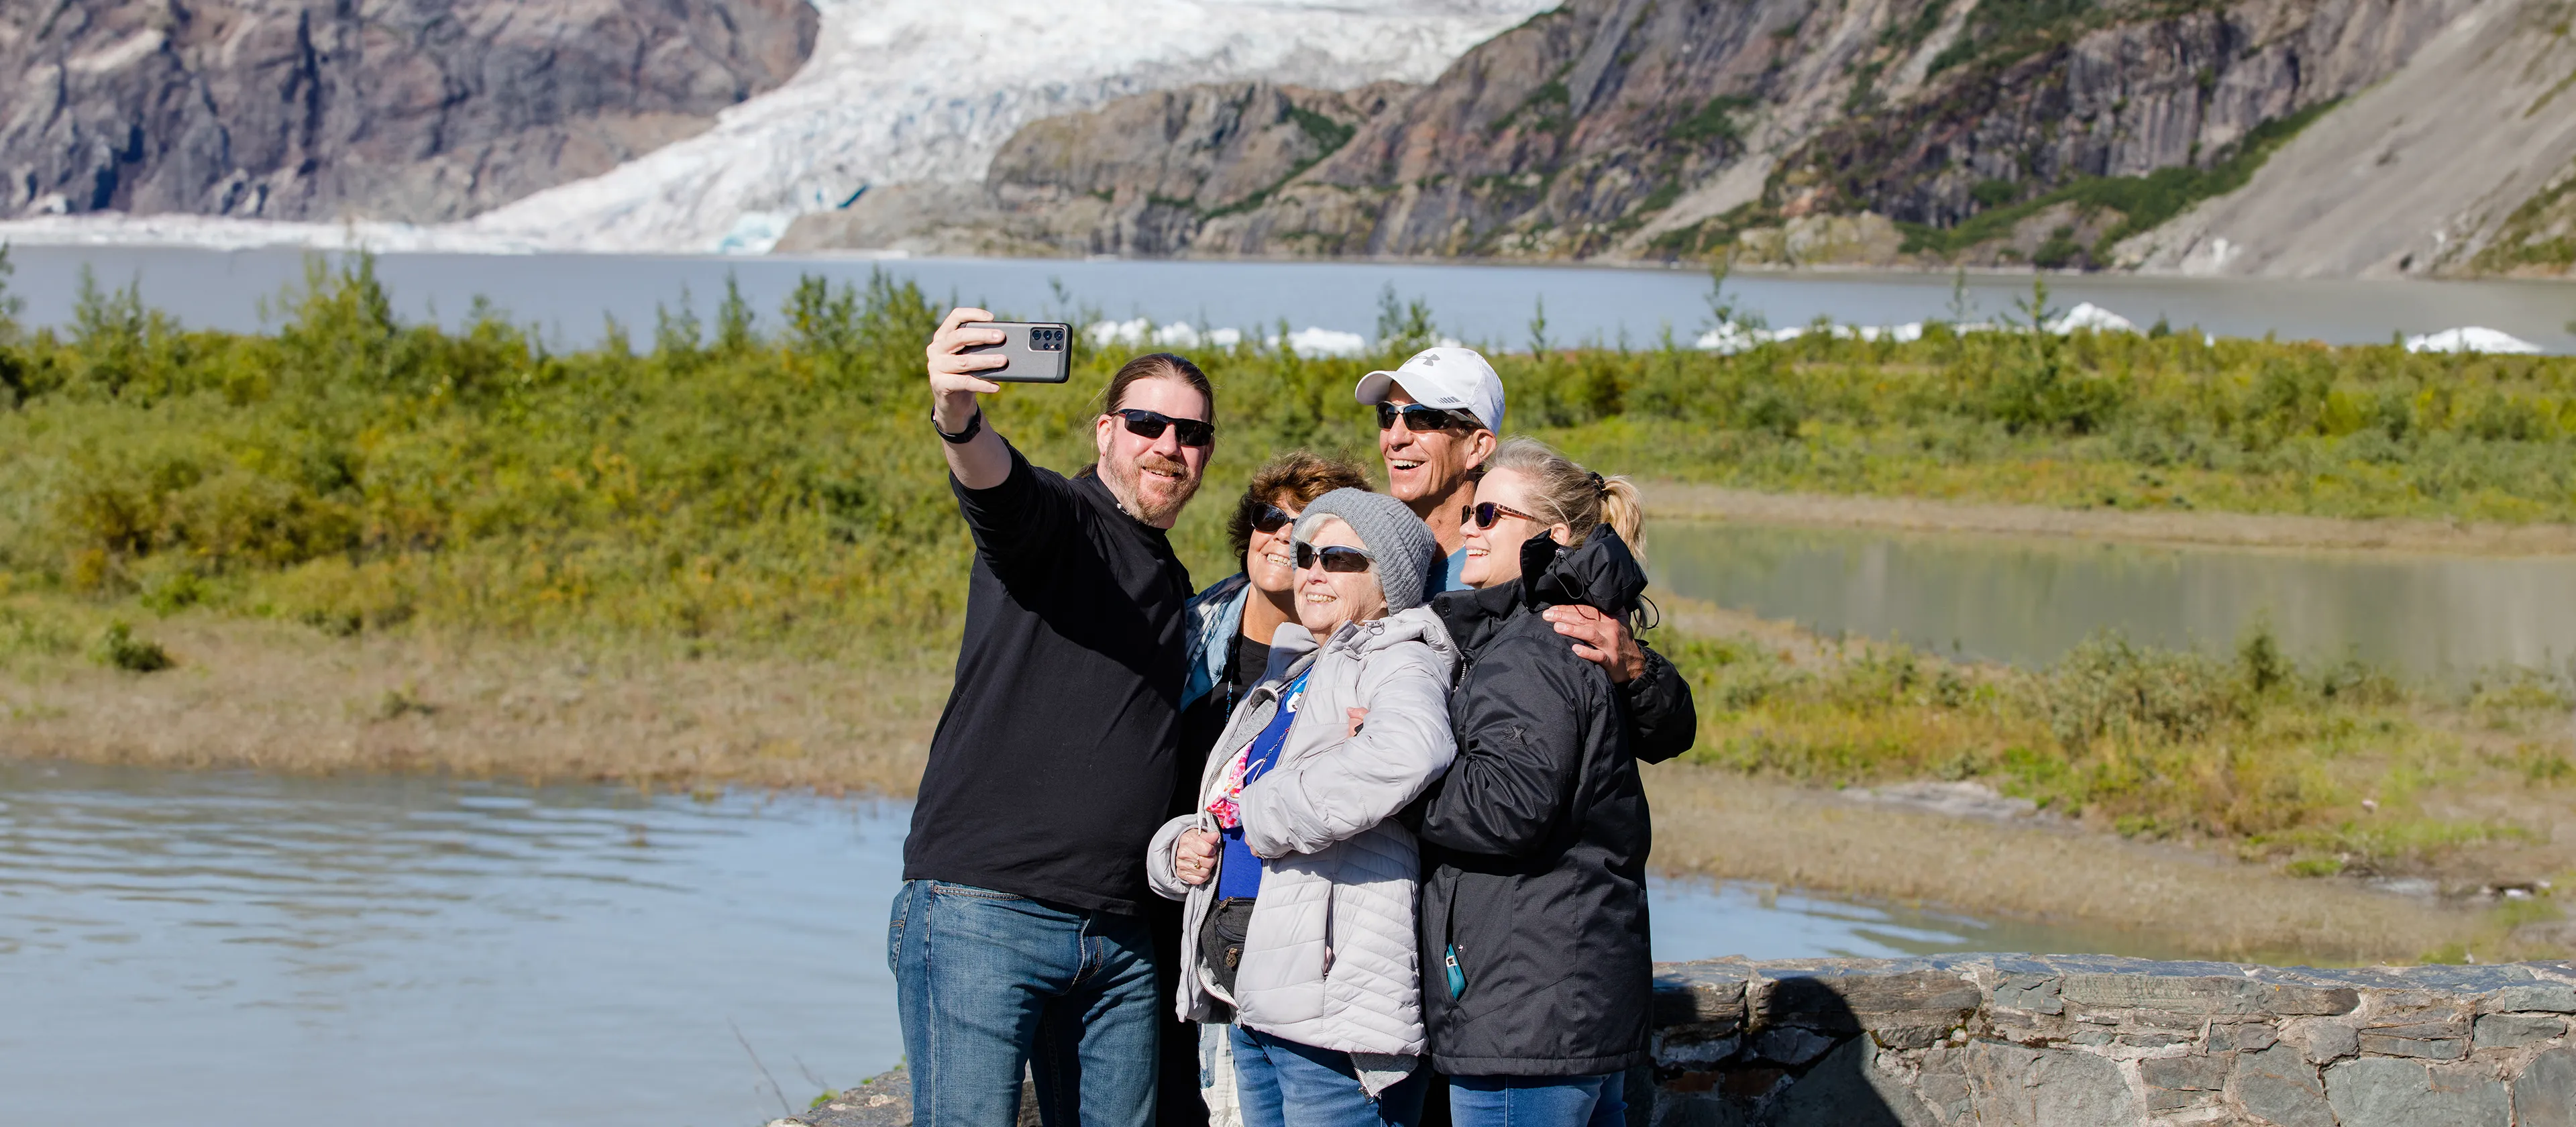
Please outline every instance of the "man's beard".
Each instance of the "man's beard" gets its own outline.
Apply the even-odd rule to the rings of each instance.
[[[1201,482],[1190,473],[1185,463],[1148,452],[1132,463],[1122,463],[1114,459],[1103,459],[1102,468],[1137,520],[1150,524],[1162,524],[1176,516],[1194,495]],[[1176,478],[1151,478],[1158,487],[1168,487],[1176,491],[1161,495],[1149,494],[1145,488],[1147,470],[1160,470],[1176,474]]]

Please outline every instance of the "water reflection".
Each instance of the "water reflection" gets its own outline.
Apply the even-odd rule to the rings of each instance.
[[[2576,629],[2576,559],[2443,557],[2150,546],[2051,539],[1770,527],[1727,523],[1669,522],[1656,529],[1650,548],[1657,582],[1677,593],[1834,633],[1901,639],[1922,647],[2023,664],[2046,664],[2096,630],[2115,627],[2134,640],[2172,647],[2231,645],[2258,616],[2265,617],[2290,651],[2312,659],[2354,655],[2383,668],[2421,676],[2453,676],[2499,663],[2547,667],[2568,657]]]
[[[902,804],[736,796],[708,803],[601,788],[544,788],[422,778],[288,779],[242,773],[178,773],[0,761],[0,1083],[0,1123],[73,1123],[112,1107],[120,1118],[198,1125],[651,1123],[742,1126],[894,1064],[901,1055],[883,957],[884,912],[899,878]],[[1657,883],[1653,911],[1658,958],[1775,957],[1998,949],[2124,949],[2119,939],[1999,928],[1953,917],[1872,909],[1679,879]]]

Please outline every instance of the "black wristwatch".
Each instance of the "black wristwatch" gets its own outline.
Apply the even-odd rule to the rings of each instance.
[[[970,441],[980,432],[982,420],[980,406],[961,431],[953,434],[938,428],[935,411],[932,416],[935,431],[941,439],[950,444],[963,444]]]

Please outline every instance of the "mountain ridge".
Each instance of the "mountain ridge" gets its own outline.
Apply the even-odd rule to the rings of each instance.
[[[2302,152],[2301,131],[2346,113],[2407,72],[2419,48],[2473,17],[2520,21],[2560,0],[2141,0],[2104,4],[2049,0],[1673,3],[1668,0],[1574,0],[1477,46],[1428,85],[1381,89],[1342,145],[1267,184],[1259,199],[1212,206],[1144,188],[1142,175],[1176,149],[1223,146],[1221,122],[1159,133],[1098,128],[1137,110],[1120,103],[1028,128],[1096,133],[1104,142],[1080,176],[1033,180],[1025,167],[997,157],[981,184],[914,185],[840,213],[802,219],[782,248],[1163,256],[1665,261],[1721,254],[1747,266],[2014,267],[2181,270],[2185,258],[2151,235],[2220,197],[2331,192],[2334,186],[2261,173],[2275,152]],[[2519,269],[2544,273],[2576,252],[2576,175],[2538,158],[2523,195],[2488,204],[2487,227],[2521,214]],[[2479,258],[2456,254],[2392,272],[2476,272]],[[1260,96],[1235,84],[1190,92],[1211,105]],[[2551,197],[2516,211],[2533,191]]]

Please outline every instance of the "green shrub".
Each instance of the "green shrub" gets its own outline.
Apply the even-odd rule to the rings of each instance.
[[[175,663],[169,654],[157,642],[134,635],[129,625],[122,622],[113,622],[104,631],[94,652],[95,659],[102,665],[131,673],[146,674],[171,669]]]

